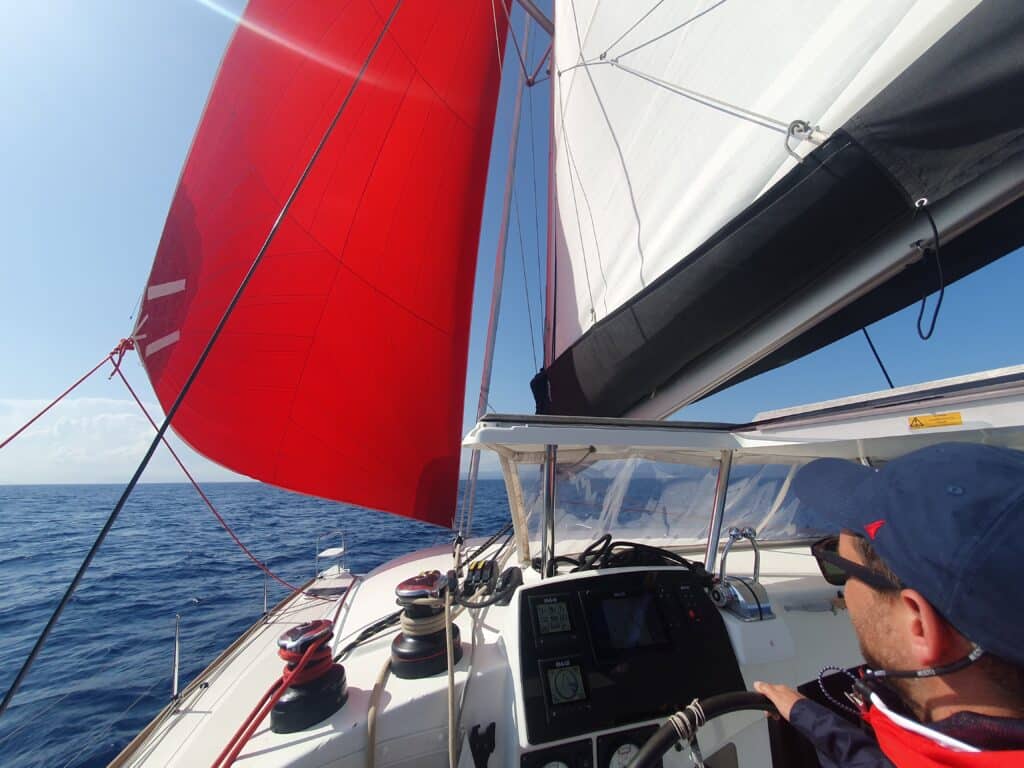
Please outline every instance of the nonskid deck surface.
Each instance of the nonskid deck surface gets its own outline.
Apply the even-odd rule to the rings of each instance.
[[[114,761],[113,766],[209,766],[282,670],[275,640],[295,624],[338,614],[338,603],[298,596],[271,612],[188,687],[176,707],[169,707]],[[748,623],[722,615],[746,686],[759,678],[794,684],[813,678],[826,664],[852,664],[858,660],[857,646],[844,611],[834,599],[836,591],[822,582],[805,546],[768,551],[762,554],[762,579],[771,594],[778,620]],[[456,697],[461,699],[471,663],[472,675],[461,716],[462,765],[474,765],[465,737],[473,726],[496,722],[497,746],[490,765],[519,765],[521,755],[538,748],[528,743],[516,660],[518,627],[517,600],[477,612],[476,622],[466,610],[457,619],[465,652],[455,671]],[[354,650],[344,662],[349,692],[346,704],[326,721],[296,734],[274,734],[266,719],[255,732],[236,762],[251,766],[361,766],[366,765],[367,713],[374,684],[390,656],[391,641],[399,629],[394,628]],[[377,766],[447,766],[447,675],[441,674],[421,680],[387,679],[380,697],[375,750]],[[394,560],[355,582],[335,624],[334,652],[341,648],[363,628],[395,610],[394,587],[402,580],[426,570],[451,568],[451,548],[439,547]],[[763,715],[738,713],[709,724],[701,737],[706,756],[728,741],[739,746],[740,765],[766,765],[768,745]],[[733,573],[751,572],[749,553],[737,552],[729,562]],[[337,574],[317,581],[315,587],[330,588],[352,584],[351,575]],[[669,752],[665,765],[691,765],[687,753]],[[537,573],[524,569],[524,589],[541,583]],[[601,578],[594,572],[559,578]],[[760,754],[762,762],[751,762],[745,757]],[[629,726],[659,722],[649,719]]]
[[[284,632],[295,625],[316,619],[334,617],[340,596],[327,600],[299,594],[278,606],[255,624],[192,682],[186,688],[178,701],[171,704],[112,762],[110,766],[210,765],[269,687],[281,674],[284,665],[277,653],[277,639]],[[311,589],[332,591],[349,587],[354,578],[346,572],[337,572],[308,584]],[[271,735],[265,722],[252,737],[247,752],[251,753],[262,748],[261,741]],[[281,764],[277,760],[265,764]]]

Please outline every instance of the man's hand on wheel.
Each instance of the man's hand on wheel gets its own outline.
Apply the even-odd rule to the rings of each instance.
[[[755,690],[768,698],[776,707],[782,717],[788,721],[793,706],[798,700],[807,698],[788,686],[780,684],[770,684],[759,681],[755,681],[753,686]]]

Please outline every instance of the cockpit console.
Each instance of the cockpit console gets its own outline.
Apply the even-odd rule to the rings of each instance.
[[[601,735],[597,745],[586,739],[523,755],[522,766],[544,765],[591,766],[594,754],[625,756],[644,736],[626,727],[673,713],[694,699],[746,688],[721,615],[706,594],[701,576],[682,568],[615,570],[543,583],[519,590],[519,671],[529,745],[543,745],[622,726],[622,733]]]

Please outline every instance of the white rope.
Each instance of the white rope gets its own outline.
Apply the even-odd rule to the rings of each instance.
[[[455,664],[454,655],[453,620],[451,608],[452,600],[451,587],[446,591],[444,617],[445,622],[448,683],[447,699],[448,709],[448,746],[449,768],[457,768],[457,750],[458,742],[456,726],[457,721],[456,710],[454,668]]]
[[[400,617],[401,630],[405,635],[414,636],[423,636],[433,634],[446,629],[446,619],[444,614],[440,613],[432,616],[419,618],[411,618],[403,613]]]
[[[383,690],[391,670],[391,661],[389,657],[381,669],[373,686],[367,713],[367,723],[366,768],[375,768],[376,727],[378,708]]]
[[[488,611],[491,606],[487,605],[476,611],[470,610],[471,630],[470,634],[471,642],[469,659],[467,665],[467,676],[463,686],[456,714],[456,728],[461,731],[462,714],[464,710],[470,684],[473,678],[473,667],[477,645],[482,641],[482,627]],[[507,547],[513,541],[511,536],[499,549],[494,558],[497,562],[499,572],[504,569],[508,561],[514,553],[514,549]]]
[[[458,760],[458,742],[454,669],[455,665],[454,652],[453,624],[454,618],[452,611],[452,592],[455,587],[454,578],[449,584],[444,596],[444,621],[445,625],[448,681],[447,699],[448,709],[448,746],[449,768],[456,768]],[[456,541],[453,557],[457,574],[461,558],[462,541],[460,536]]]

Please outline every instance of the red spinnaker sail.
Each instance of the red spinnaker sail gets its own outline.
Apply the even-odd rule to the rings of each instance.
[[[499,51],[505,39],[505,9],[489,0],[404,1],[213,351],[172,422],[177,433],[198,451],[230,469],[285,488],[450,526],[455,505],[472,289],[487,165],[499,84]],[[393,10],[393,0],[251,0],[224,60],[170,209],[136,325],[137,349],[165,411],[170,407]]]

